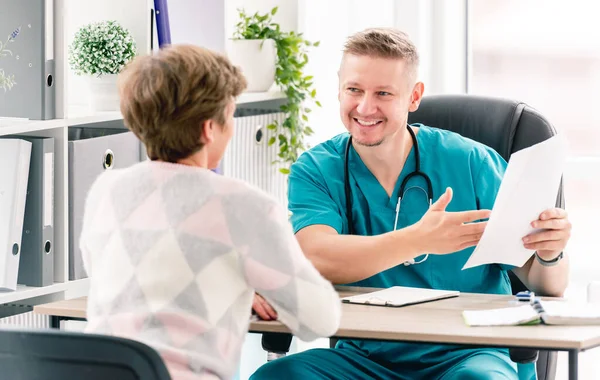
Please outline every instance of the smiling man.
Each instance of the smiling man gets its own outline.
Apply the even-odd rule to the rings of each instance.
[[[424,84],[417,81],[418,54],[415,47],[405,34],[394,29],[369,29],[350,37],[346,44],[339,74],[340,117],[348,131],[306,152],[292,167],[289,182],[289,206],[296,235],[304,252],[320,272],[333,283],[375,287],[407,286],[495,294],[510,294],[511,286],[507,271],[512,270],[528,288],[540,294],[561,295],[566,287],[568,275],[568,260],[561,255],[568,241],[571,226],[563,209],[545,210],[532,225],[542,231],[524,238],[523,245],[536,253],[522,268],[513,268],[496,264],[461,270],[482,235],[489,212],[493,206],[507,164],[499,154],[487,147],[454,133],[423,125],[407,125],[408,113],[418,109],[424,90]],[[335,349],[317,349],[275,360],[258,370],[253,378],[318,379],[517,379],[517,366],[510,359],[507,349],[351,340],[341,340]]]

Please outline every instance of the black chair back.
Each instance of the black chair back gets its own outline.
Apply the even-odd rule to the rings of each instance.
[[[512,153],[546,140],[556,134],[556,130],[548,120],[537,111],[524,103],[512,100],[468,95],[437,95],[423,98],[418,110],[409,114],[409,123],[421,123],[428,126],[452,131],[493,148],[508,162]],[[538,356],[537,351],[525,349],[511,349],[511,358],[517,362],[529,362],[537,358],[537,372],[539,380],[554,380],[556,371],[557,352],[540,351]],[[511,271],[510,275],[513,293],[527,289],[522,283]],[[564,202],[563,185],[561,181],[557,194],[556,207],[565,208]]]
[[[50,330],[37,331],[27,330],[0,330],[0,366],[3,378],[14,380],[54,380],[75,379],[98,380],[171,380],[169,373],[158,353],[148,346],[136,341],[109,336]]]

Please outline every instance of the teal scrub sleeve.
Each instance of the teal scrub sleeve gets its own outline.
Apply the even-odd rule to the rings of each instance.
[[[490,150],[486,150],[480,162],[479,169],[474,171],[475,175],[474,179],[475,187],[475,192],[478,204],[480,209],[492,209],[500,187],[501,182],[505,172],[507,165],[506,161],[498,154],[494,151]]]
[[[309,160],[306,153],[297,162],[292,165],[288,183],[288,206],[289,210],[292,214],[290,219],[295,233],[304,228],[311,225],[326,225],[332,227],[340,234],[342,233],[343,225],[342,215],[339,207],[333,198],[326,184],[323,174],[314,160]]]
[[[491,149],[487,149],[485,153],[486,153],[476,174],[474,179],[476,196],[479,209],[487,209],[491,210],[493,208],[500,186],[501,182],[507,167],[507,162],[498,153]],[[512,270],[515,266],[503,264],[499,264],[501,268],[506,271]]]

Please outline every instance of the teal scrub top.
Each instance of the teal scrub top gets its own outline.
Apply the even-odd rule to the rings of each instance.
[[[492,209],[507,163],[497,152],[486,146],[452,132],[415,124],[419,129],[417,133],[421,170],[430,177],[433,187],[433,203],[441,196],[447,187],[453,188],[453,197],[446,211],[464,211],[478,209]],[[291,220],[295,233],[307,226],[318,224],[328,225],[341,234],[348,234],[344,185],[344,155],[349,135],[344,133],[305,152],[292,166],[289,178],[289,208],[292,214]],[[474,248],[469,248],[449,255],[430,255],[424,263],[409,266],[399,265],[368,278],[349,285],[372,287],[406,286],[494,294],[511,294],[511,286],[507,271],[510,267],[494,264],[461,270]],[[415,154],[413,146],[390,198],[354,149],[350,148],[349,167],[352,196],[354,229],[356,234],[371,236],[393,231],[399,188],[404,178],[415,170]],[[376,360],[384,360],[392,365],[415,365],[430,368],[455,361],[457,356],[475,354],[474,349],[461,349],[457,346],[403,343],[388,343],[368,341],[342,341],[339,346],[360,349]],[[401,229],[418,221],[429,208],[425,180],[418,176],[408,182],[401,204],[397,229]]]

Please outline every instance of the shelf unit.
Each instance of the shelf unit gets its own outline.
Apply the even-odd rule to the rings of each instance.
[[[105,112],[92,115],[84,115],[63,119],[56,119],[43,121],[29,120],[16,120],[12,125],[8,119],[0,119],[0,137],[11,135],[24,135],[44,137],[53,137],[55,141],[54,196],[54,272],[55,284],[44,287],[30,287],[19,284],[16,291],[8,292],[0,292],[0,304],[14,303],[37,304],[48,302],[60,299],[76,297],[86,295],[89,287],[89,279],[69,281],[68,242],[69,229],[68,216],[68,127],[81,126],[88,124],[113,121],[122,119],[120,112]],[[241,107],[274,109],[285,100],[285,94],[278,92],[268,92],[266,93],[244,93],[238,99],[237,104]]]

